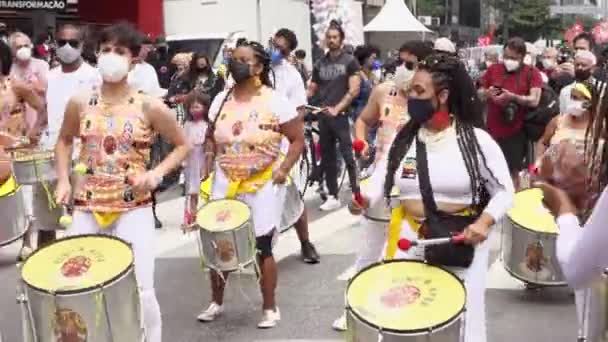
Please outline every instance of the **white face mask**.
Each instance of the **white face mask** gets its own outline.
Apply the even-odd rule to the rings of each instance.
[[[512,72],[518,69],[520,65],[520,62],[515,60],[509,59],[504,59],[503,64],[504,62],[505,67],[508,72]]]
[[[27,61],[31,58],[32,54],[32,51],[30,47],[20,47],[16,52],[16,58],[21,61]]]
[[[75,62],[81,55],[81,49],[72,47],[72,46],[67,43],[66,44],[58,48],[56,52],[59,59],[62,63],[66,64],[70,64]]]
[[[542,62],[544,68],[547,69],[554,69],[556,65],[556,64],[555,60],[551,59],[545,58]]]
[[[126,57],[124,57],[112,52],[108,53],[102,53],[98,59],[98,67],[104,81],[110,83],[116,83],[121,81],[127,77],[129,70],[129,63]]]
[[[570,99],[566,109],[566,113],[576,117],[579,117],[583,115],[586,111],[584,104],[585,103],[584,101],[574,100]]]
[[[414,71],[408,70],[404,65],[400,65],[402,66],[397,67],[395,73],[393,80],[393,81],[398,88],[402,90],[407,90],[413,77],[414,73]]]

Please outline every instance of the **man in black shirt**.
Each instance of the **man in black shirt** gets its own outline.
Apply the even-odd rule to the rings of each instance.
[[[170,85],[172,75],[175,71],[175,66],[171,63],[171,59],[169,54],[168,45],[164,37],[160,36],[155,39],[155,50],[149,54],[148,59],[148,63],[153,66],[157,73],[159,81],[160,87],[164,89],[168,89]]]
[[[354,99],[358,96],[361,82],[359,74],[360,66],[355,57],[343,51],[344,31],[337,22],[333,21],[326,33],[326,41],[329,52],[316,63],[313,69],[312,79],[307,94],[309,98],[317,94],[324,111],[320,113],[319,122],[321,153],[321,167],[323,171],[330,196],[319,208],[324,211],[330,211],[340,207],[340,202],[338,198],[336,142],[339,142],[340,150],[345,161],[353,191],[357,191],[357,172],[352,150],[352,145],[349,120],[346,112]]]

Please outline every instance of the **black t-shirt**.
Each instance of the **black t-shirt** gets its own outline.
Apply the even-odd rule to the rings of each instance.
[[[348,91],[349,78],[354,75],[360,70],[360,66],[357,60],[352,55],[342,52],[338,57],[332,58],[329,53],[322,57],[315,65],[313,70],[312,81],[317,84],[319,88],[317,93],[319,97],[320,105],[325,106],[334,106],[338,104]]]
[[[161,88],[168,89],[170,85],[172,76],[176,70],[175,65],[171,64],[171,60],[168,54],[162,54],[156,51],[149,54],[148,63],[152,65],[156,71],[158,76],[159,82]]]

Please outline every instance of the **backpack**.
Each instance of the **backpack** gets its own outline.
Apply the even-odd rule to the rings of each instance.
[[[541,88],[541,94],[539,103],[537,107],[529,110],[524,117],[524,121],[523,128],[529,141],[538,141],[542,136],[548,123],[556,116],[559,114],[559,95],[548,84],[544,84]],[[528,76],[528,84],[531,84],[533,69],[530,69]]]

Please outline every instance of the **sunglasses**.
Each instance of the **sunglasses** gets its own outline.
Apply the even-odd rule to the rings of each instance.
[[[57,46],[61,47],[67,44],[74,48],[78,48],[80,44],[80,41],[76,39],[64,40],[66,39],[58,39],[57,42]]]

